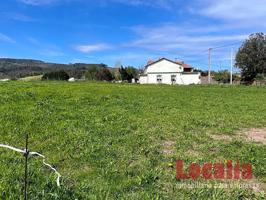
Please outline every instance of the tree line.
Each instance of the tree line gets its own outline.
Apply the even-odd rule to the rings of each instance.
[[[131,83],[133,79],[136,80],[138,79],[139,74],[139,70],[131,66],[127,67],[120,66],[122,67],[118,68],[111,68],[113,69],[108,68],[105,66],[97,67],[99,66],[94,66],[87,70],[87,71],[85,74],[85,76],[86,80],[103,81],[122,81],[126,82]]]
[[[114,81],[121,81],[130,83],[133,81],[138,79],[139,74],[139,70],[133,67],[125,67],[121,66],[120,68],[109,68],[105,65],[100,65],[102,66],[96,65],[92,65],[91,67],[86,70],[84,78],[87,80],[94,81],[105,81],[109,82]],[[59,70],[61,71],[54,71],[46,73],[43,75],[42,80],[67,80],[70,78],[69,74],[65,71],[63,70]]]

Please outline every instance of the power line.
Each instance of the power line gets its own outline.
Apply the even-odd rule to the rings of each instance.
[[[243,42],[241,41],[238,42],[229,44],[215,47],[211,48],[214,49],[218,49],[227,47],[236,46],[234,45],[239,44]]]

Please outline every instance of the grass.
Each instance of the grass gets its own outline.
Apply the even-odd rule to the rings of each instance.
[[[83,82],[77,83],[49,82],[10,82],[0,84],[0,128],[1,132],[0,142],[21,148],[24,148],[24,133],[30,133],[30,149],[45,154],[48,159],[63,175],[63,184],[61,188],[56,188],[55,175],[43,166],[40,160],[34,158],[30,158],[30,180],[29,199],[264,199],[265,192],[239,189],[178,189],[180,182],[175,179],[175,159],[183,159],[187,164],[194,162],[201,164],[208,161],[213,162],[223,162],[228,159],[250,162],[254,165],[254,174],[261,183],[266,182],[266,149],[265,145],[250,143],[244,140],[220,141],[212,139],[211,134],[220,134],[231,135],[242,128],[261,127],[266,127],[266,87],[180,86],[165,86],[127,85]],[[23,184],[23,156],[0,148],[0,194],[7,199],[21,199]]]
[[[34,76],[30,76],[18,79],[20,80],[18,81],[40,81],[41,80],[43,75],[38,75]]]

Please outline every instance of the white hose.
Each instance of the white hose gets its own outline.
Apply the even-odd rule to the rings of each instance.
[[[20,153],[26,153],[25,150],[23,150],[16,148],[6,145],[0,144],[0,147],[6,148]]]
[[[43,164],[48,167],[53,171],[56,173],[57,177],[56,182],[58,187],[60,187],[60,181],[61,175],[55,168],[50,165],[51,164],[46,163],[46,157],[43,155],[37,152],[29,152],[28,151],[29,155],[34,156],[38,156],[42,158],[43,158]],[[21,153],[25,154],[27,153],[26,150],[22,150],[8,145],[0,144],[0,148],[1,147],[15,151]]]

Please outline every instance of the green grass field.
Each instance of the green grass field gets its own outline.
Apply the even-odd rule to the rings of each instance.
[[[256,190],[232,189],[194,189],[178,188],[179,184],[185,182],[175,180],[175,160],[182,159],[188,164],[194,162],[201,164],[205,162],[224,162],[229,159],[252,163],[254,167],[254,176],[259,183],[266,183],[266,145],[232,137],[239,131],[244,129],[266,127],[266,87],[188,86],[159,86],[127,85],[83,82],[77,83],[49,82],[10,82],[0,84],[0,142],[24,149],[25,133],[30,135],[29,145],[31,150],[40,152],[48,157],[48,161],[54,165],[63,176],[61,187],[57,189],[54,174],[42,165],[41,160],[34,158],[30,158],[30,178],[29,199],[265,199],[265,193],[262,189]],[[24,166],[24,159],[22,155],[0,148],[0,196],[9,199],[18,199],[22,197]],[[216,140],[211,135],[225,136],[234,138],[231,140]],[[205,179],[199,181],[205,183]]]

